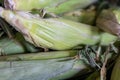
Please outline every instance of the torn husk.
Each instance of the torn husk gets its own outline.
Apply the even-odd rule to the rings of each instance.
[[[44,47],[53,49],[60,50],[70,49],[81,44],[88,45],[93,45],[99,42],[101,39],[102,38],[103,40],[104,42],[104,39],[108,38],[108,40],[113,41],[117,38],[116,37],[112,35],[109,35],[113,37],[111,37],[103,38],[102,37],[98,29],[95,27],[88,25],[80,23],[79,23],[72,21],[61,18],[56,18],[42,19],[38,18],[35,16],[29,13],[23,12],[21,12],[6,10],[2,8],[0,8],[0,16],[3,18],[10,24],[18,31],[23,34],[24,38],[31,43],[37,46],[38,47]]]
[[[25,54],[19,54],[15,55],[3,56],[0,57],[0,61],[16,61],[21,60],[19,61],[23,60],[21,61],[28,60],[42,60],[55,59],[61,58],[74,57],[76,54],[77,56],[78,51],[76,50],[73,50],[69,51],[60,51],[46,52],[33,53]]]
[[[76,60],[72,59],[74,60],[58,59],[53,59],[51,60],[45,60],[29,61],[16,61],[10,62],[6,61],[8,62],[3,61],[5,62],[0,62],[0,72],[2,72],[2,74],[0,74],[0,79],[3,80],[60,80],[67,79],[74,76],[78,73],[83,72],[81,73],[82,75],[84,70],[84,73],[90,72],[91,71],[90,67],[89,67],[81,60]]]
[[[83,8],[87,6],[96,1],[98,0],[35,0],[37,1],[31,0],[4,0],[4,2],[5,8],[13,10],[25,10],[29,11],[33,9],[43,9],[43,8],[48,12],[50,12],[58,14],[74,10],[79,8]]]

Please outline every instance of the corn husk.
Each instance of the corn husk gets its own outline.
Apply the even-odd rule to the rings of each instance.
[[[64,14],[62,17],[65,17],[63,18],[75,21],[86,24],[93,25],[94,23],[96,12],[97,11],[90,10],[92,11],[81,10],[78,10],[70,12]]]
[[[55,59],[62,58],[73,57],[79,52],[76,50],[73,50],[69,51],[59,51],[45,52],[34,53],[26,54],[28,53],[24,54],[19,54],[15,55],[3,56],[0,57],[0,61],[15,61],[18,60],[16,61],[21,60],[19,61],[24,60],[22,61],[29,60],[42,60]]]
[[[4,1],[5,0],[0,0],[0,4],[2,4]]]
[[[115,9],[112,11],[115,15],[118,23],[120,24],[120,8],[116,8],[118,9]]]
[[[0,37],[2,37],[4,33],[1,29],[0,27]]]
[[[96,71],[92,73],[86,80],[100,80],[100,72],[98,71]]]
[[[44,47],[53,49],[60,50],[70,49],[78,45],[82,44],[93,45],[97,43],[101,40],[102,37],[99,32],[97,28],[92,26],[83,24],[61,18],[57,18],[41,19],[36,17],[31,14],[23,12],[13,12],[9,10],[6,10],[2,8],[0,8],[0,16],[6,20],[9,23],[17,30],[21,33],[22,33],[25,39],[31,43],[39,47]],[[112,36],[108,38],[107,35],[104,39],[103,37],[103,42],[106,39],[112,41],[113,41],[117,38],[115,36],[111,35],[109,36]]]
[[[5,62],[0,62],[0,72],[3,72],[1,73],[0,74],[0,79],[3,80],[55,80],[66,79],[74,76],[78,73],[82,72],[81,75],[83,72],[84,70],[84,73],[89,72],[90,72],[90,68],[82,61],[80,60],[76,60],[72,59],[74,60],[58,59],[53,59],[51,60],[46,60],[30,61],[21,61]]]
[[[103,10],[99,16],[96,22],[98,27],[102,29],[102,30],[117,36],[119,36],[120,32],[119,18],[120,15],[118,13],[120,12],[116,10],[115,11],[113,10]]]
[[[26,10],[39,9],[43,9],[43,7],[46,11],[58,14],[74,10],[79,8],[83,8],[96,1],[98,0],[35,0],[37,1],[31,0],[4,0],[4,4],[7,9],[18,10]]]
[[[36,48],[36,47],[29,43],[25,41],[21,35],[19,34],[15,35],[18,36],[14,38],[16,39],[11,39],[7,37],[1,37],[0,42],[0,55],[6,55],[17,54],[29,52],[36,52],[40,51],[40,50]]]
[[[10,40],[9,38],[4,38],[0,40],[0,55],[6,55],[20,53],[24,53],[25,51],[24,47],[21,47],[23,46],[18,43],[15,43],[14,40]]]
[[[112,71],[111,80],[120,80],[120,55],[116,61],[115,65]]]

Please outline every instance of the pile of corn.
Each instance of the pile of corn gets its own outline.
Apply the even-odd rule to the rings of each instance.
[[[113,0],[108,1],[96,0],[1,0],[0,3],[0,73],[0,80],[63,80],[67,79],[74,80],[118,80],[120,79],[119,75],[120,71],[118,66],[120,61],[118,58],[114,68],[112,69],[114,65],[115,60],[119,54],[119,49],[120,25],[119,27],[120,21],[120,11],[117,5],[110,2]],[[105,5],[109,6],[108,8],[104,7]]]

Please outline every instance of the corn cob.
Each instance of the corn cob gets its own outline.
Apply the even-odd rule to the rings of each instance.
[[[112,72],[111,79],[112,80],[120,80],[120,55],[116,61],[115,65]]]
[[[94,27],[80,23],[75,22],[60,18],[58,18],[40,19],[36,17],[31,14],[30,14],[23,12],[13,12],[9,10],[6,10],[2,8],[0,8],[0,16],[6,20],[9,23],[17,30],[22,33],[25,39],[31,43],[39,47],[44,47],[53,49],[60,50],[70,49],[80,44],[94,45],[95,44],[99,42],[102,36],[100,36],[98,29],[95,27]],[[116,37],[112,35],[110,35],[112,37],[105,37],[104,36],[103,41],[107,39],[109,42],[109,40],[112,41],[116,40]],[[107,35],[109,35],[108,33]]]
[[[17,55],[19,54],[15,55],[3,56],[0,57],[0,61],[13,61],[24,60],[22,61],[27,60],[42,60],[55,59],[62,58],[73,57],[79,52],[76,50],[73,50],[69,51],[60,51],[46,52],[33,53],[27,54],[21,54]]]
[[[55,13],[58,14],[66,12],[79,8],[83,8],[96,1],[98,0],[35,0],[37,1],[31,0],[4,0],[4,4],[7,9],[18,10],[27,10],[36,9],[40,9],[44,8],[45,9],[49,12]]]
[[[84,70],[84,73],[89,72],[90,72],[91,69],[81,60],[77,60],[71,59],[73,60],[69,60],[66,58],[62,59],[58,59],[46,60],[30,61],[15,61],[7,62],[9,61],[5,62],[0,62],[0,72],[2,72],[2,74],[0,74],[0,80],[61,80],[69,78],[75,76],[77,73],[82,72],[82,74]]]

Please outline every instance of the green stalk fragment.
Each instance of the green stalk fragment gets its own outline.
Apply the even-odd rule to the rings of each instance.
[[[112,71],[111,80],[120,80],[120,55],[116,61],[115,65]]]
[[[17,30],[21,33],[22,33],[25,39],[31,43],[39,47],[43,46],[42,47],[54,49],[59,50],[63,50],[70,49],[81,44],[88,45],[93,45],[99,42],[100,41],[102,36],[101,35],[98,29],[98,28],[88,25],[80,23],[79,23],[72,21],[61,18],[56,18],[42,19],[38,18],[35,16],[29,13],[22,12],[18,12],[2,9],[4,8],[0,8],[0,16],[3,18]],[[112,41],[116,39],[114,36],[114,38],[112,37],[109,38],[106,36],[108,39],[108,40]],[[102,39],[104,39],[103,37]]]
[[[43,8],[49,12],[50,12],[54,13],[59,14],[70,11],[75,10],[73,9],[83,8],[87,6],[96,1],[98,0],[34,0],[36,1],[32,0],[4,0],[4,4],[7,9],[18,10],[25,10],[29,11],[33,9],[43,9]]]
[[[91,70],[83,61],[79,60],[74,60],[73,58],[73,60],[57,59],[53,59],[51,60],[46,60],[30,61],[21,61],[7,62],[9,61],[5,62],[0,62],[0,72],[2,72],[2,74],[0,74],[0,79],[3,80],[61,80],[69,78],[74,76],[78,73],[81,72],[83,73],[83,70],[87,70],[84,73],[89,72]],[[61,77],[58,77],[59,76]]]
[[[15,55],[3,56],[0,57],[0,61],[9,61],[22,60],[45,60],[50,59],[54,59],[58,58],[56,59],[61,58],[69,57],[73,57],[79,52],[75,50],[72,51],[61,51],[47,52],[34,53],[26,54],[19,54]]]

